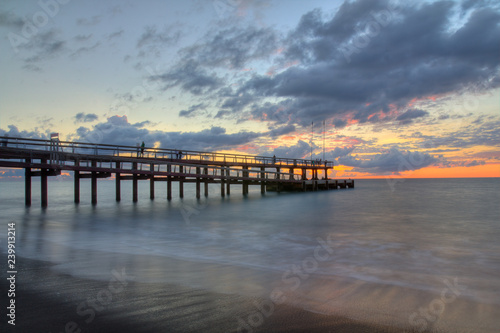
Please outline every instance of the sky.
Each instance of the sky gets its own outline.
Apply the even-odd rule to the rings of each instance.
[[[329,176],[343,178],[500,177],[500,2],[484,0],[443,1],[333,0],[148,0],[142,1],[2,0],[0,9],[0,134],[14,137],[49,138],[51,132],[58,132],[62,140],[128,145],[144,142],[149,146],[177,149],[227,152],[335,161],[335,169]],[[2,170],[4,177],[9,177],[9,171]]]

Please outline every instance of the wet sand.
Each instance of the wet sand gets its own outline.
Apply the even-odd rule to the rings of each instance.
[[[265,304],[266,300],[232,294],[223,294],[171,284],[157,283],[142,283],[138,281],[126,281],[123,272],[113,271],[108,282],[76,278],[68,275],[52,272],[49,263],[22,258],[18,271],[16,285],[16,323],[15,328],[2,319],[1,332],[249,332],[412,332],[398,328],[368,324],[342,317],[322,315],[285,305],[265,306],[259,310],[257,306]],[[2,290],[8,290],[6,280],[1,279]],[[6,304],[6,297],[2,294],[2,303]]]

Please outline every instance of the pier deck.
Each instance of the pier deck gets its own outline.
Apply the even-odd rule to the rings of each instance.
[[[150,198],[155,199],[155,182],[162,181],[167,183],[167,200],[172,199],[172,183],[179,183],[179,197],[184,197],[184,183],[196,183],[196,197],[200,199],[202,183],[204,188],[204,195],[208,197],[208,184],[216,184],[220,185],[221,197],[230,194],[231,185],[241,185],[243,195],[248,194],[249,185],[260,186],[261,193],[268,191],[303,191],[323,189],[354,188],[354,180],[336,180],[328,179],[328,170],[333,169],[333,162],[324,161],[320,163],[309,160],[221,153],[180,150],[149,147],[139,147],[37,139],[0,137],[0,167],[21,168],[25,170],[25,205],[31,206],[31,177],[41,177],[41,205],[45,208],[48,204],[48,194],[47,177],[60,175],[66,170],[74,173],[74,202],[80,202],[80,179],[91,179],[91,203],[97,204],[97,179],[114,177],[116,186],[116,200],[121,201],[121,180],[133,180],[133,199],[136,203],[138,195],[137,184],[139,180],[150,180]]]

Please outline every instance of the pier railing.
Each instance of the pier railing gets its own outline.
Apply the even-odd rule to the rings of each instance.
[[[163,148],[104,144],[51,140],[12,137],[0,136],[0,144],[4,147],[12,147],[20,149],[26,149],[50,151],[55,153],[59,152],[100,156],[131,157],[140,157],[147,158],[195,161],[206,163],[210,162],[219,163],[278,165],[284,165],[301,167],[325,167],[329,168],[333,167],[333,161],[324,161],[301,159],[294,159],[277,157],[224,153]]]

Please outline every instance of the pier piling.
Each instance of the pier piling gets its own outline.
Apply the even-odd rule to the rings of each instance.
[[[81,199],[80,190],[81,179],[91,178],[91,204],[97,204],[97,179],[115,176],[116,202],[121,201],[121,181],[132,180],[132,202],[138,202],[138,180],[149,180],[149,198],[155,200],[155,181],[167,181],[167,199],[172,200],[172,182],[179,182],[179,197],[184,198],[184,183],[193,183],[197,200],[201,197],[201,187],[203,182],[205,196],[209,195],[209,184],[220,184],[221,198],[231,194],[231,185],[241,185],[243,195],[249,195],[249,185],[260,186],[260,191],[263,195],[268,191],[311,191],[354,187],[354,180],[328,180],[328,171],[333,168],[333,161],[318,165],[309,160],[208,152],[183,151],[183,155],[177,150],[158,148],[144,148],[144,154],[137,154],[137,147],[127,146],[118,146],[58,141],[58,153],[54,156],[53,141],[27,138],[16,138],[16,147],[0,146],[0,167],[15,168],[24,168],[25,182],[25,205],[30,207],[32,200],[32,178],[41,176],[41,206],[48,207],[48,177],[61,175],[61,171],[70,172],[74,175],[74,202],[79,203]],[[320,180],[318,173],[322,173]]]

